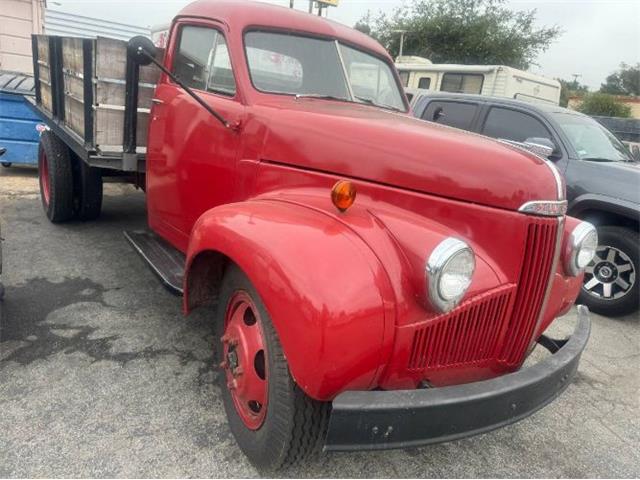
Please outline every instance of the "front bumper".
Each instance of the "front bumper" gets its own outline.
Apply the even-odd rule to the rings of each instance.
[[[486,432],[515,422],[530,415],[549,403],[565,390],[576,373],[581,355],[589,338],[591,324],[588,309],[578,305],[578,321],[573,335],[566,341],[557,342],[542,336],[538,342],[552,351],[552,355],[537,364],[519,371],[489,380],[456,386],[427,389],[395,391],[350,391],[342,393],[334,399],[325,448],[332,451],[401,448],[449,441]]]

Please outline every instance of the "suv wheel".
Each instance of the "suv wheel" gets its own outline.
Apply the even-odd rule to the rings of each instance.
[[[592,311],[605,315],[616,316],[628,314],[637,310],[640,305],[640,253],[638,247],[638,234],[632,230],[621,227],[612,227],[608,226],[598,228],[599,244],[594,259],[586,268],[583,286],[578,301],[588,306]]]

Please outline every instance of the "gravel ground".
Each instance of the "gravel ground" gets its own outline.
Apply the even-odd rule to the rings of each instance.
[[[4,239],[4,282],[6,289],[0,333],[0,477],[253,477],[261,475],[244,458],[229,432],[211,364],[212,329],[209,315],[204,311],[183,319],[179,299],[167,293],[122,237],[122,230],[145,226],[144,195],[125,185],[107,184],[102,218],[94,222],[51,225],[43,215],[33,169],[0,169],[0,217]],[[640,316],[612,319],[593,315],[592,335],[575,382],[551,405],[518,424],[473,438],[425,448],[369,453],[330,454],[284,475],[318,477],[639,477],[640,467]],[[575,317],[573,312],[553,324],[558,331],[569,332]]]

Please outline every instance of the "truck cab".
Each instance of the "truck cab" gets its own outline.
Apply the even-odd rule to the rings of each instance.
[[[375,40],[347,27],[305,13],[261,3],[200,0],[184,8],[172,23],[164,52],[158,52],[149,40],[133,39],[116,59],[126,71],[121,150],[108,150],[98,142],[100,118],[75,117],[85,128],[82,144],[65,115],[64,74],[54,52],[74,43],[36,37],[34,52],[42,40],[50,46],[47,65],[55,114],[37,101],[33,107],[44,114],[48,128],[41,137],[40,171],[43,206],[52,221],[69,220],[86,201],[102,176],[126,174],[146,190],[149,232],[126,232],[132,244],[172,290],[183,297],[185,314],[198,307],[210,308],[216,331],[214,350],[225,412],[238,444],[257,468],[272,470],[299,462],[318,450],[399,448],[452,440],[508,424],[535,412],[562,392],[573,377],[589,335],[588,310],[579,308],[577,329],[569,340],[552,340],[543,334],[553,320],[571,309],[597,241],[594,227],[566,216],[565,188],[550,162],[525,150],[412,118],[393,60]],[[88,76],[106,51],[99,40],[83,45]],[[537,341],[553,354],[531,368],[520,368]],[[85,116],[101,109],[102,94],[85,85]],[[156,86],[143,99],[140,78],[156,68]]]

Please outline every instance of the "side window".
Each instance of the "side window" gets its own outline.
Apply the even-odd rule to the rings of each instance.
[[[442,91],[456,93],[479,94],[481,93],[484,77],[484,75],[480,74],[452,73],[444,73],[440,89]]]
[[[474,103],[462,102],[435,101],[430,103],[423,113],[422,119],[466,130],[470,130],[475,115],[478,109],[478,105]]]
[[[423,77],[419,79],[418,88],[423,89],[429,89],[430,87],[431,82],[431,78],[429,77]]]
[[[179,42],[173,65],[173,72],[185,83],[191,88],[219,93],[226,95],[234,95],[236,90],[235,83],[228,51],[225,39],[218,31],[212,28],[196,26],[185,26],[181,29]]]
[[[504,108],[492,107],[488,114],[483,127],[482,133],[490,137],[515,141],[522,142],[531,137],[547,138],[552,141],[552,136],[548,130],[541,121],[526,113]]]

